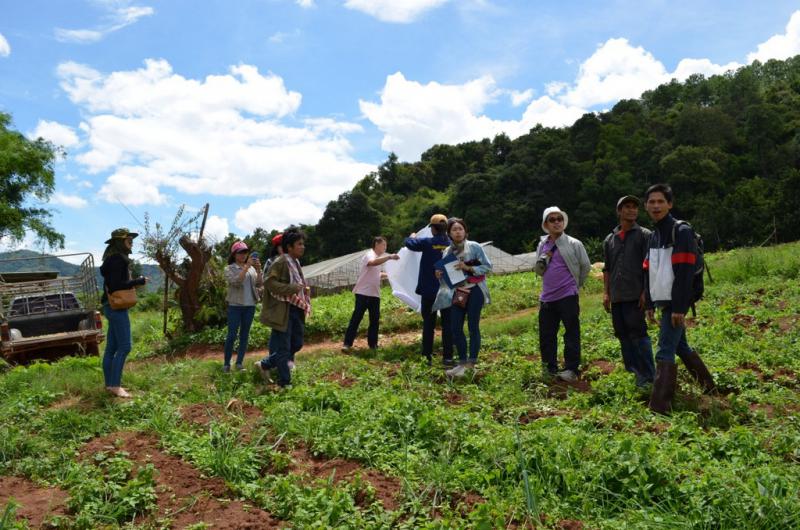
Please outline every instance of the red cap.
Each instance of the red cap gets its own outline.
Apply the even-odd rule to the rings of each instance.
[[[273,246],[277,246],[281,244],[283,235],[284,234],[280,233],[278,234],[272,238],[271,242]]]

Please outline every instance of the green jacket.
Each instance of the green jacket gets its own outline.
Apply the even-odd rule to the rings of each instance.
[[[273,295],[288,296],[298,293],[304,288],[298,284],[291,284],[289,268],[285,255],[281,255],[270,266],[265,282],[265,289],[260,317],[261,323],[283,333],[288,329],[289,303],[278,299]]]

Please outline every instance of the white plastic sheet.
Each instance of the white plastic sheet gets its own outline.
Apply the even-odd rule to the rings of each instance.
[[[405,303],[415,311],[420,313],[421,307],[421,297],[415,293],[417,284],[421,257],[421,252],[414,252],[404,247],[398,253],[400,260],[390,260],[385,263],[384,268],[391,286],[394,297],[395,296]],[[426,227],[417,232],[416,237],[419,238],[432,237],[432,233],[429,227]]]

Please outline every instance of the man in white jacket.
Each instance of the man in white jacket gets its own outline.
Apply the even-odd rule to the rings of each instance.
[[[577,380],[579,373],[581,346],[580,340],[579,301],[578,291],[588,276],[591,264],[583,244],[565,233],[568,222],[567,214],[554,205],[543,212],[542,229],[547,235],[543,236],[537,250],[534,271],[543,277],[540,298],[539,325],[539,338],[543,367],[547,374],[569,382]],[[564,370],[558,372],[557,345],[559,325],[563,322],[565,330]]]

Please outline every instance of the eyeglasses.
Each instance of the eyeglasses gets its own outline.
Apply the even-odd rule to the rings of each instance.
[[[550,223],[563,222],[565,218],[561,217],[550,217],[552,218],[547,218],[546,222]]]

